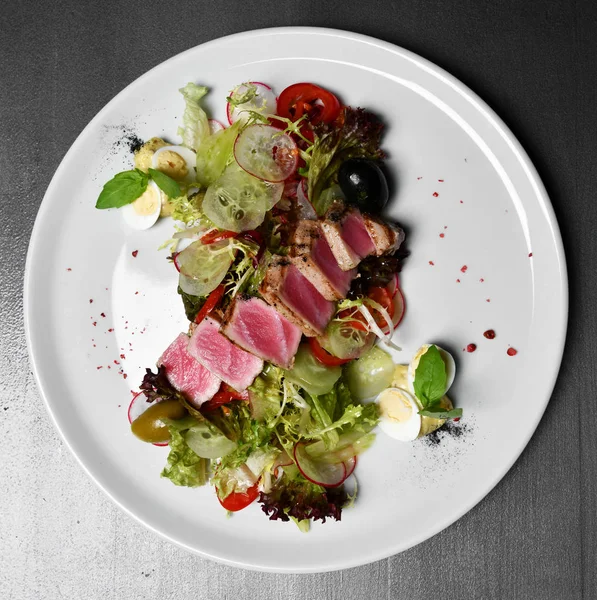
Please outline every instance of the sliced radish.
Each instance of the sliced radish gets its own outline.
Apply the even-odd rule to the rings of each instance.
[[[394,313],[393,317],[394,329],[396,329],[402,321],[404,317],[406,306],[404,296],[400,287],[397,287],[395,295],[393,299],[394,305]]]
[[[399,287],[399,282],[398,275],[399,274],[395,273],[391,280],[387,286],[388,291],[392,297],[392,298],[395,296],[397,288]]]
[[[209,119],[208,121],[210,132],[212,135],[226,128],[225,127],[220,121],[213,119]]]
[[[130,424],[135,420],[149,408],[154,404],[146,401],[148,400],[142,392],[137,392],[134,396],[129,406],[127,415]]]
[[[149,408],[155,404],[155,402],[147,402],[145,395],[141,392],[137,392],[134,396],[129,406],[127,413],[128,420],[130,425],[135,420]],[[168,442],[164,443],[153,443],[154,446],[163,447],[168,446]],[[155,401],[159,403],[159,400]]]
[[[280,467],[289,466],[293,464],[293,461],[286,451],[282,451],[281,453],[276,459],[274,463],[274,468]]]
[[[344,464],[346,469],[346,478],[350,477],[354,471],[356,467],[357,463],[357,457],[356,455],[351,458],[345,461],[344,460]]]
[[[313,483],[326,487],[337,487],[342,484],[346,477],[346,467],[345,463],[335,463],[331,464],[313,460],[307,453],[305,449],[305,443],[299,441],[294,448],[294,456],[295,462],[301,473],[305,478]]]
[[[227,105],[227,117],[230,125],[239,120],[246,121],[250,116],[247,111],[253,111],[262,114],[275,114],[277,109],[277,102],[275,94],[269,86],[260,82],[250,82],[247,84],[242,84],[234,89],[230,94],[231,98],[244,94],[249,90],[248,86],[255,86],[255,96],[246,102],[235,106],[229,102]]]
[[[402,321],[404,317],[405,311],[405,300],[401,289],[397,286],[394,291],[392,300],[394,305],[394,312],[392,317],[393,329],[395,331]],[[382,329],[385,334],[389,333],[387,326]]]
[[[255,124],[248,127],[237,136],[234,148],[234,155],[237,162],[246,172],[264,181],[275,183],[284,181],[295,172],[298,164],[298,147],[291,137],[268,125]]]
[[[307,180],[303,178],[297,187],[296,196],[299,209],[299,218],[304,219],[316,220],[318,216],[313,206],[308,198],[307,191]]]
[[[180,265],[178,260],[177,259],[180,253],[181,252],[176,252],[172,257],[173,263],[178,273],[182,272],[181,271]]]

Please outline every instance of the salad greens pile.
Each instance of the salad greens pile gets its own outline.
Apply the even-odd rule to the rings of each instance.
[[[179,133],[183,146],[171,146],[159,138],[151,138],[135,155],[135,168],[121,173],[105,184],[95,206],[100,209],[128,207],[128,223],[150,226],[161,216],[175,219],[175,233],[164,245],[179,273],[178,288],[191,333],[209,315],[221,322],[235,298],[260,297],[261,284],[274,258],[286,260],[298,222],[332,214],[331,205],[340,214],[351,203],[370,215],[382,209],[388,197],[387,184],[377,163],[385,156],[381,148],[382,123],[365,109],[343,106],[331,92],[307,83],[287,87],[277,99],[269,87],[258,83],[242,83],[227,97],[228,128],[209,119],[202,103],[209,88],[189,83],[180,90],[185,104]],[[139,390],[155,409],[170,400],[170,413],[153,410],[152,422],[143,422],[143,413],[132,423],[135,434],[153,443],[163,430],[170,449],[162,476],[180,487],[214,486],[222,506],[233,513],[257,500],[270,520],[293,521],[305,532],[313,520],[340,519],[343,508],[354,502],[356,495],[343,485],[355,468],[358,456],[372,445],[380,416],[378,404],[364,402],[392,385],[396,367],[388,353],[374,345],[376,337],[391,345],[391,335],[403,312],[395,314],[395,298],[401,299],[397,276],[404,254],[395,254],[398,243],[372,253],[360,263],[347,296],[334,304],[334,312],[323,334],[303,339],[287,370],[268,362],[247,390],[238,391],[216,379],[219,390],[206,403],[193,403],[171,383],[163,366],[147,371]],[[413,389],[422,409],[417,417],[450,418],[461,412],[446,409],[442,399],[449,385],[443,359],[434,345],[419,360]],[[351,167],[359,181],[350,201],[344,176]],[[159,201],[141,202],[150,189],[157,190]]]

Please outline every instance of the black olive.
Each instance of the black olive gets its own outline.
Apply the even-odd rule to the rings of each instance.
[[[341,165],[338,175],[338,182],[345,196],[348,203],[357,205],[361,210],[372,213],[381,212],[388,200],[389,196],[387,181],[382,171],[376,162],[364,159],[349,159]]]

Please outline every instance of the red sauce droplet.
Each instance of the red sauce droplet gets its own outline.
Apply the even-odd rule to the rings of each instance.
[[[456,279],[456,282],[459,283],[462,281],[460,279]]]
[[[97,326],[97,321],[94,321],[92,324],[94,327]]]
[[[482,284],[484,282],[484,278],[480,278],[479,282],[480,281]]]
[[[442,182],[443,184],[444,180],[442,179],[438,179],[438,182]]]
[[[534,256],[533,255],[532,251],[531,254],[530,252],[528,256],[530,257]]]
[[[468,353],[470,353],[474,352],[477,348],[476,344],[472,343],[471,343],[467,345],[466,349]]]
[[[436,192],[434,192],[433,195],[433,197],[437,197],[440,195]]]
[[[433,261],[429,261],[429,265],[434,266],[434,262]]]
[[[483,333],[484,337],[488,339],[494,339],[496,336],[495,332],[493,329],[489,329]]]
[[[89,299],[89,302],[90,304],[93,303],[93,299]]]
[[[461,204],[465,203],[461,200],[459,201],[460,203]]]
[[[488,298],[487,297],[486,302],[490,303],[492,301],[490,300],[492,299]]]
[[[466,273],[468,269],[467,265],[463,265],[460,270],[461,270],[462,273]]]
[[[114,331],[114,329],[112,328],[110,328],[109,327],[108,332],[110,332],[110,333]]]
[[[67,270],[66,268],[67,272],[71,272],[72,270],[72,268],[67,268]]]
[[[133,252],[132,250],[132,255],[133,257],[137,257],[138,253],[138,250],[134,250]]]
[[[507,354],[509,356],[514,356],[517,354],[517,350],[514,348],[510,347],[509,349],[508,347]]]
[[[125,355],[124,354],[120,354],[120,358],[124,360],[125,359]]]
[[[445,234],[444,233],[440,233],[439,236],[440,238],[444,238],[445,236]]]
[[[448,227],[446,224],[444,227],[444,229],[445,231]]]
[[[102,312],[100,316],[104,318],[106,317],[105,313]]]
[[[418,178],[417,176],[417,180],[421,180],[423,178],[419,176]]]

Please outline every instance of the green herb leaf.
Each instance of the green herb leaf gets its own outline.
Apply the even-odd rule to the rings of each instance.
[[[428,349],[421,357],[415,373],[415,377],[413,383],[415,394],[425,409],[443,397],[446,391],[447,383],[447,377],[445,364],[440,352],[435,345],[431,345]]]
[[[145,192],[149,180],[148,175],[137,169],[120,172],[104,185],[96,203],[96,209],[119,208],[131,203],[138,198]]]
[[[458,408],[454,409],[448,411],[438,406],[424,409],[418,412],[420,415],[434,418],[439,419],[443,419],[458,418],[462,417],[463,412],[462,408]]]
[[[149,168],[148,171],[151,178],[164,193],[170,198],[176,198],[182,195],[180,187],[176,181],[167,175],[155,169]]]
[[[256,97],[257,93],[257,88],[254,84],[248,83],[244,83],[239,86],[226,98],[227,102],[233,106],[238,106],[246,103]],[[244,92],[239,92],[239,89],[244,86],[245,88]]]

